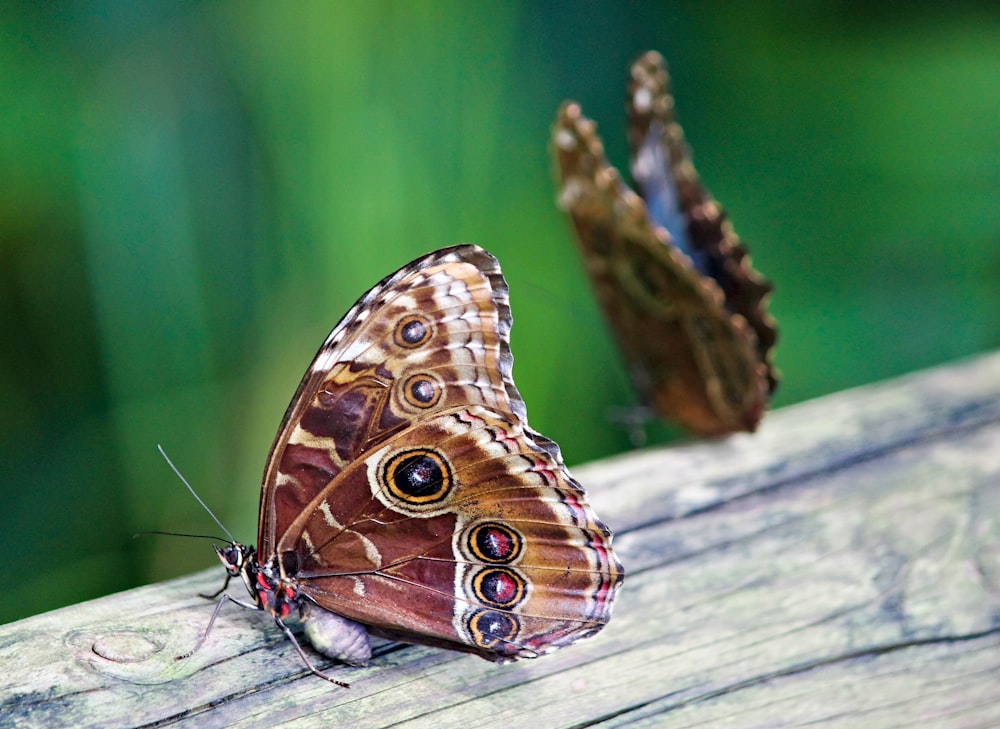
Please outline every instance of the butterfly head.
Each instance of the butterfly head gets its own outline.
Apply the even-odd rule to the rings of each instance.
[[[259,568],[255,558],[256,554],[255,547],[232,542],[223,547],[213,546],[226,571],[229,578],[240,577],[251,595],[259,605],[259,600],[255,585]]]
[[[235,577],[240,575],[246,570],[248,565],[253,562],[255,551],[254,547],[247,546],[234,542],[223,547],[213,546],[227,572],[230,576]]]

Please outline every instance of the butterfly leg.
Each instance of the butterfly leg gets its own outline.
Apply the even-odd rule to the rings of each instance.
[[[216,599],[227,590],[232,575],[227,573],[225,581],[222,587],[218,590],[212,594],[198,593],[198,596],[207,599],[214,600]]]
[[[188,658],[200,649],[208,637],[223,605],[227,602],[232,602],[244,608],[253,609],[258,609],[257,605],[243,602],[234,598],[227,593],[223,593],[219,599],[204,633],[191,650],[181,655],[175,656],[175,660],[182,660]]]
[[[335,679],[319,670],[311,661],[302,648],[295,636],[279,617],[275,616],[275,622],[281,629],[292,643],[302,660],[310,671],[314,674],[332,683],[344,688],[350,688],[350,684]]]

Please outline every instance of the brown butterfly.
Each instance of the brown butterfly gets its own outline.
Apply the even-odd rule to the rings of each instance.
[[[608,162],[593,122],[585,118],[576,102],[563,103],[553,129],[552,145],[558,173],[560,205],[570,213],[587,272],[642,400],[660,414],[703,436],[755,430],[777,381],[770,357],[778,332],[764,306],[773,286],[752,268],[746,251],[719,205],[704,188],[693,166],[681,126],[676,121],[664,59],[651,51],[632,64],[628,90],[629,141],[632,173],[638,195],[628,188]]]
[[[258,549],[233,542],[217,551],[230,577],[241,576],[256,607],[267,612],[292,641],[312,672],[334,681],[313,666],[286,625],[286,618],[301,618],[310,642],[320,653],[355,665],[369,662],[369,632],[395,639],[470,652],[499,663],[538,656],[598,632],[608,620],[624,572],[611,547],[611,533],[590,508],[586,495],[564,466],[557,444],[528,427],[525,406],[512,380],[508,289],[495,257],[474,245],[462,245],[433,252],[399,269],[361,297],[329,335],[302,380],[285,415],[267,461],[260,501]]]

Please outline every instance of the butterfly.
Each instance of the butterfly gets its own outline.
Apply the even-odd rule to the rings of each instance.
[[[328,336],[298,386],[268,456],[261,489],[257,548],[234,542],[216,549],[229,578],[241,577],[254,602],[239,604],[264,610],[288,636],[311,671],[338,684],[312,664],[286,624],[299,618],[309,641],[320,653],[353,665],[366,665],[371,655],[369,634],[468,652],[498,663],[539,656],[598,632],[608,621],[624,572],[612,548],[612,532],[594,515],[583,490],[565,467],[557,444],[528,427],[525,405],[512,380],[508,288],[495,257],[475,245],[460,245],[425,255],[388,276],[358,300]]]
[[[755,430],[778,380],[770,358],[778,332],[765,307],[773,286],[751,267],[747,252],[718,203],[706,192],[694,167],[682,128],[676,121],[665,61],[656,51],[645,53],[631,67],[627,98],[629,144],[632,175],[638,195],[626,186],[607,160],[594,123],[582,115],[579,104],[566,101],[559,110],[551,138],[557,170],[560,206],[570,214],[587,272],[641,400],[658,413],[702,436]]]

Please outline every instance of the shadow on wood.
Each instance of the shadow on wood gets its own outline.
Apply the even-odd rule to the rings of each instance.
[[[361,726],[730,726],[1000,726],[1000,355],[994,355],[839,394],[771,413],[757,434],[674,448],[649,449],[572,470],[590,492],[595,509],[613,529],[627,576],[610,624],[598,636],[542,659],[503,666],[448,651],[378,641],[371,666],[353,669],[317,659],[318,665],[353,686],[342,690],[309,674],[288,642],[262,613],[225,609],[205,647],[186,661],[173,660],[196,642],[214,606],[195,595],[218,588],[220,569],[91,601],[0,627],[0,726],[265,726],[291,722],[300,727]]]

